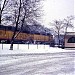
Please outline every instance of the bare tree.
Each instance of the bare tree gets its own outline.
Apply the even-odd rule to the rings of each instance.
[[[7,0],[4,0],[4,1],[2,0],[0,1],[0,25],[1,25],[1,20],[2,20],[2,13],[3,13],[4,9],[6,6],[8,2]],[[1,3],[3,3],[2,5]],[[2,2],[3,1],[3,2]]]
[[[52,27],[56,35],[54,35],[58,37],[58,40],[57,38],[58,41],[58,48],[60,45],[60,35],[62,32],[63,26],[62,21],[58,20],[55,20],[54,23],[50,23],[52,24]]]
[[[33,23],[39,16],[40,18],[40,13],[38,12],[39,10],[38,2],[39,4],[40,0],[39,0],[20,0],[20,2],[19,11],[17,12],[19,12],[17,18],[16,15],[14,16],[16,21],[16,24],[15,23],[16,26],[12,37],[11,42],[10,50],[13,50],[13,44],[14,40],[18,35],[21,31],[23,27],[24,27],[28,24],[26,23]],[[21,29],[16,35],[16,32],[18,28],[19,26]],[[16,20],[16,19],[17,19],[18,20]]]
[[[11,42],[10,50],[13,50],[13,45],[14,39],[18,26],[19,18],[20,18],[21,6],[21,0],[20,1],[19,5],[20,3],[18,15],[17,17],[16,26],[12,37]]]
[[[65,35],[66,33],[68,28],[73,28],[74,26],[73,27],[73,22],[72,21],[74,20],[74,16],[71,16],[67,17],[67,18],[63,20],[63,22],[65,29]]]

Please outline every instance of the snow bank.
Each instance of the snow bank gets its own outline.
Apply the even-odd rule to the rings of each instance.
[[[69,51],[75,51],[75,50],[68,49],[70,50],[66,49],[68,50],[64,49],[63,49],[55,47],[53,48],[54,47],[49,47],[49,45],[37,45],[29,44],[31,45],[25,44],[14,44],[13,46],[13,50],[9,50],[10,48],[10,44],[2,44],[4,45],[0,44],[0,54],[13,54],[26,53],[48,53],[61,52],[69,52],[67,51],[71,52]]]

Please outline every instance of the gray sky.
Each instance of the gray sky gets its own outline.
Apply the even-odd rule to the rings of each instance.
[[[46,25],[44,26],[49,27],[49,23],[53,21],[53,20],[57,20],[61,19],[61,20],[67,17],[68,16],[74,15],[74,8],[75,4],[74,6],[74,0],[45,0],[43,4],[44,8],[43,6],[44,14],[43,18],[42,16],[43,21],[43,23],[42,21],[43,25]],[[1,0],[3,1],[5,0]]]
[[[74,15],[74,0],[45,0],[43,10],[44,8],[44,13],[45,13],[43,17],[43,19],[44,23],[43,21],[44,25],[48,26],[50,25],[48,25],[49,23],[50,22],[51,22],[56,19],[57,20],[61,19],[61,20],[67,17],[67,16]]]

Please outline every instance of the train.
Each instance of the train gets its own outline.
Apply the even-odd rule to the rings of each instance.
[[[17,37],[15,38],[15,40],[14,40],[14,44],[51,44],[51,41],[53,41],[53,35],[51,33],[49,34],[49,33],[43,33],[43,34],[42,33],[35,33],[35,32],[33,33],[33,32],[29,32],[25,30],[22,30],[21,32],[20,29],[17,29],[16,34],[18,34]],[[6,43],[6,44],[10,44],[11,43],[11,41],[15,27],[12,27],[12,26],[3,26],[3,25],[0,25],[0,43]],[[20,34],[19,31],[20,31]],[[19,33],[19,34],[18,33]]]

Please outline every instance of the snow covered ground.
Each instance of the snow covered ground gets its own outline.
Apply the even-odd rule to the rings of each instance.
[[[28,45],[14,45],[14,50],[9,50],[10,45],[8,44],[3,44],[5,45],[0,44],[0,75],[75,75],[75,50],[69,49],[54,48],[50,47],[47,45],[43,46],[45,45],[29,45],[29,48]],[[3,46],[3,50],[2,48]]]
[[[28,46],[28,44],[14,44],[13,50],[9,50],[10,48],[10,44],[2,44],[4,45],[0,44],[0,54],[13,54],[26,53],[49,53],[62,52],[67,52],[74,51],[75,53],[75,49],[63,49],[55,47],[54,48],[49,46],[50,45],[34,45],[32,44]]]
[[[75,53],[73,52],[64,52],[60,53],[52,53],[46,54],[48,53],[42,54],[31,54],[17,55],[10,55],[0,56],[0,75],[75,75],[75,58],[74,60],[75,56]]]

